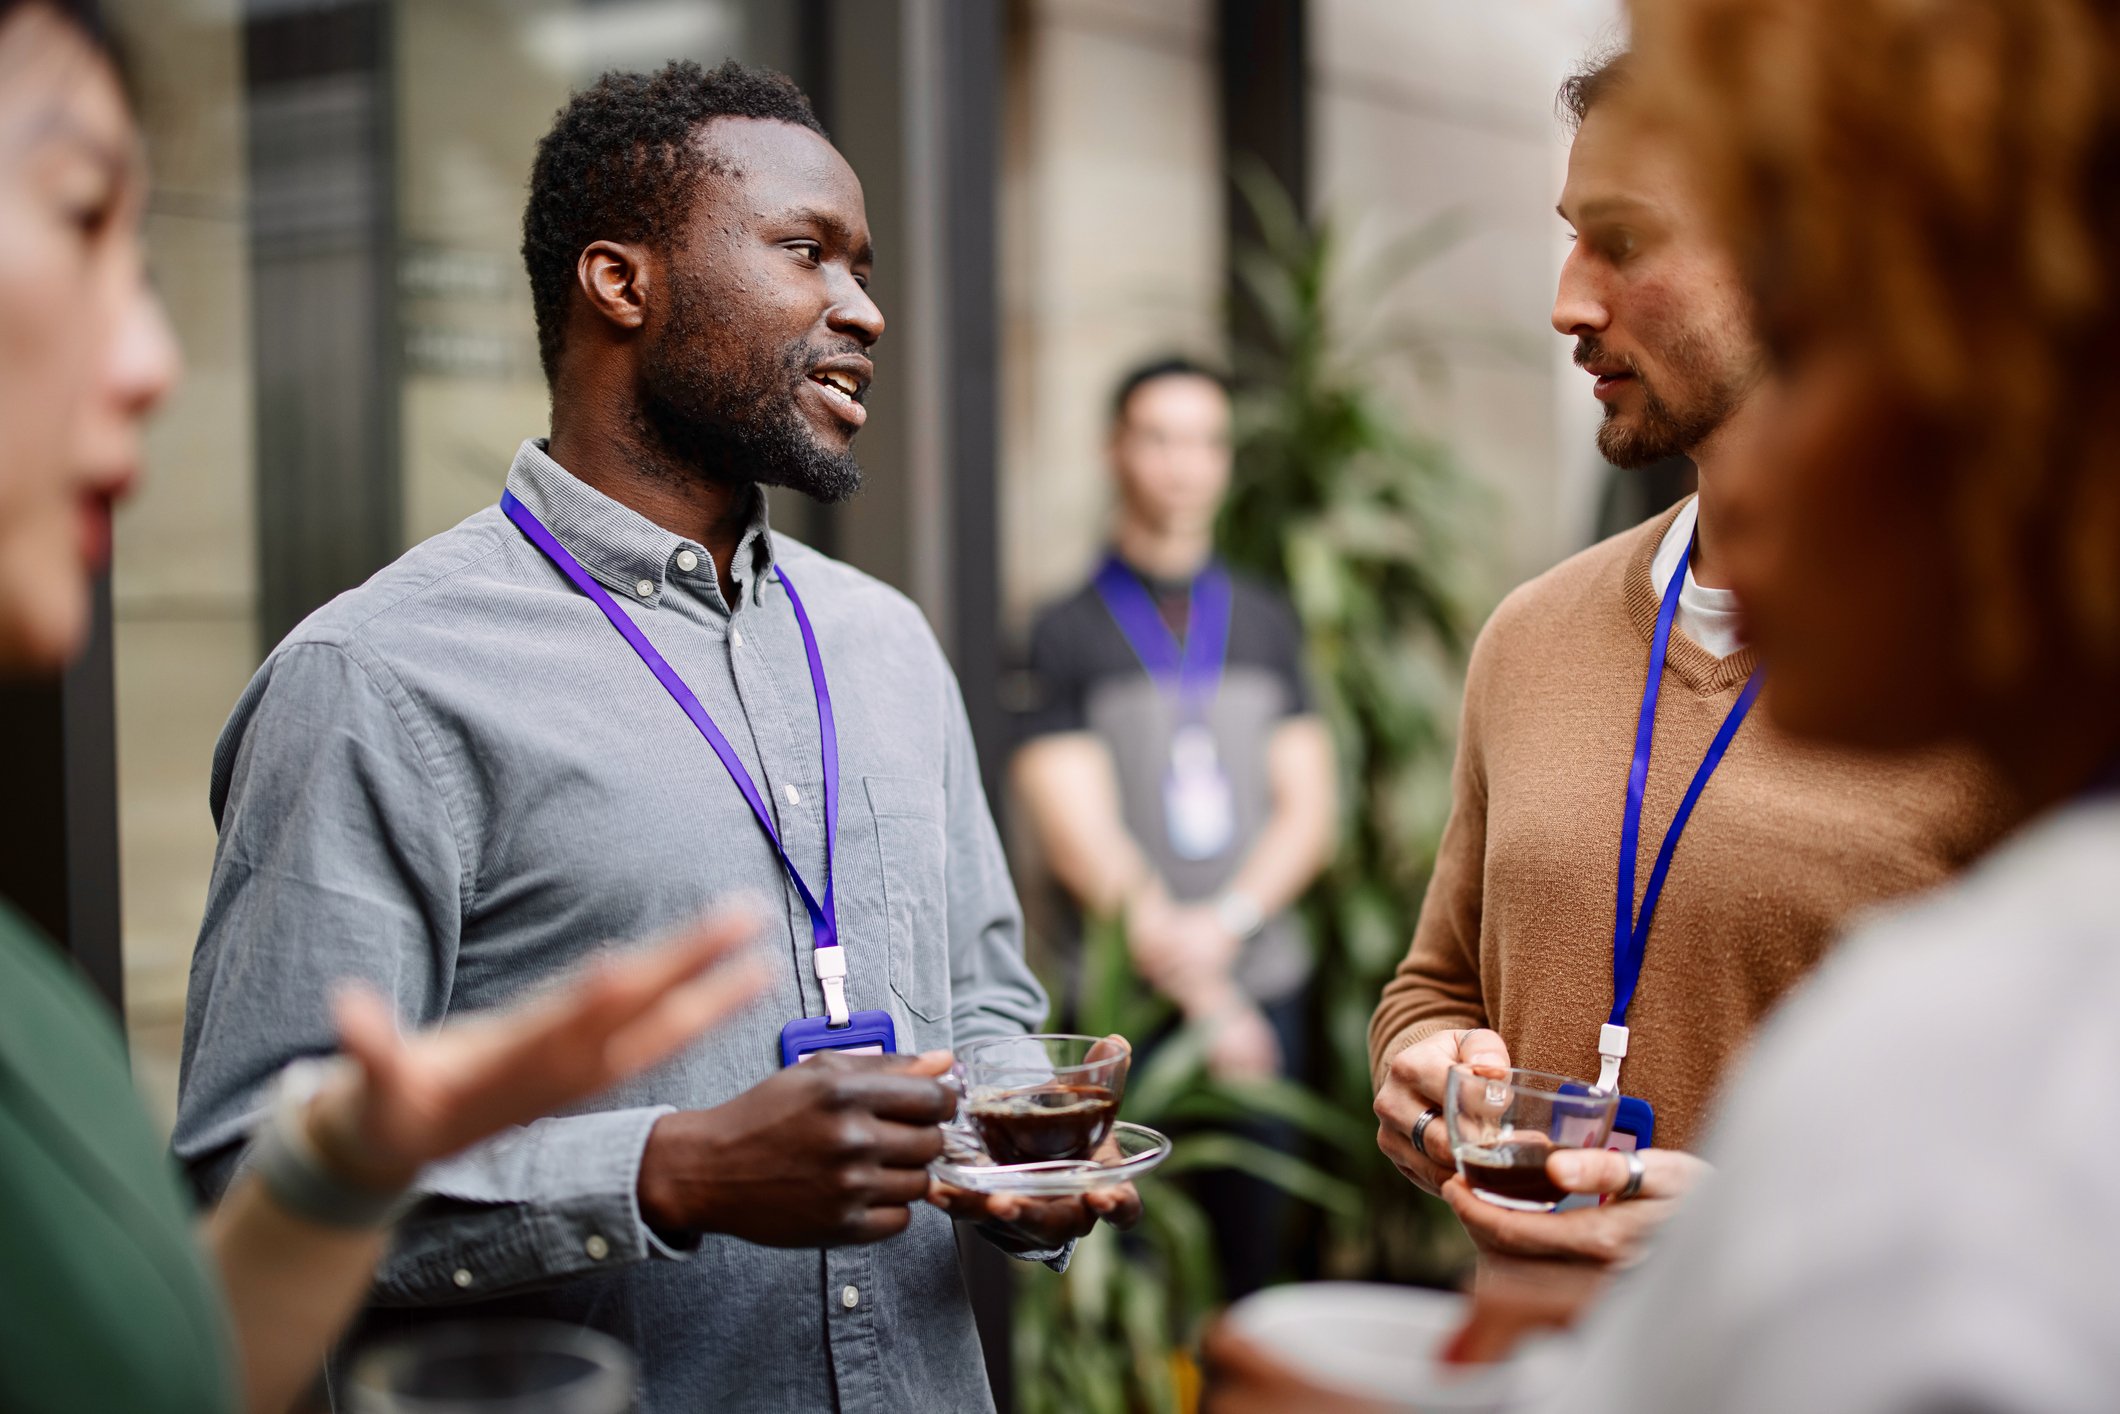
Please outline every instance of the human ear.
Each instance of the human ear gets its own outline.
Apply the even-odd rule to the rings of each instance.
[[[621,328],[638,329],[644,324],[653,281],[645,250],[640,246],[609,241],[597,241],[583,249],[577,263],[577,281],[592,310]]]

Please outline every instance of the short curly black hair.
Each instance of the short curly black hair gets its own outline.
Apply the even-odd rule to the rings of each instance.
[[[698,178],[708,170],[707,159],[693,140],[706,122],[723,116],[779,120],[826,135],[801,88],[781,73],[728,60],[710,71],[691,61],[674,61],[655,73],[609,72],[570,100],[536,150],[524,215],[522,251],[530,283],[542,364],[549,385],[555,377],[578,259],[585,246],[600,239],[652,244],[666,242],[680,224]]]

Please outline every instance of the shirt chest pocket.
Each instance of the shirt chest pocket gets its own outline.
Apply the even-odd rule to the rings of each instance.
[[[864,785],[874,820],[883,884],[891,987],[903,1004],[918,1018],[931,1022],[941,1021],[949,1011],[949,939],[947,922],[945,800],[941,783],[909,776],[864,776]]]

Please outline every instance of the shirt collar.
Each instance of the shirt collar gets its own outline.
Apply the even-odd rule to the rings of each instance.
[[[670,578],[678,577],[710,604],[723,605],[712,557],[703,545],[666,529],[576,478],[550,457],[543,439],[528,439],[520,447],[507,477],[507,489],[536,515],[593,578],[630,601],[654,607],[660,603]],[[774,561],[764,490],[755,484],[747,488],[751,502],[731,573],[739,594],[761,604]],[[680,568],[679,556],[687,552],[697,561],[689,573]]]

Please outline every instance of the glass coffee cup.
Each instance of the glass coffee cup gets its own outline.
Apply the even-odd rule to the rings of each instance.
[[[435,1325],[402,1334],[368,1349],[355,1362],[350,1381],[350,1405],[355,1414],[630,1414],[636,1407],[637,1364],[630,1350],[609,1335],[587,1328],[536,1320],[496,1320]]]
[[[1563,1076],[1533,1070],[1462,1064],[1452,1066],[1447,1077],[1444,1113],[1451,1149],[1459,1171],[1478,1198],[1517,1211],[1550,1212],[1570,1195],[1553,1182],[1546,1169],[1546,1158],[1560,1149],[1605,1147],[1618,1108],[1618,1094]]]
[[[992,1038],[967,1044],[956,1050],[956,1068],[964,1096],[960,1120],[970,1127],[993,1162],[1003,1165],[1089,1163],[1111,1133],[1120,1107],[1131,1051],[1118,1039],[1055,1033]]]

